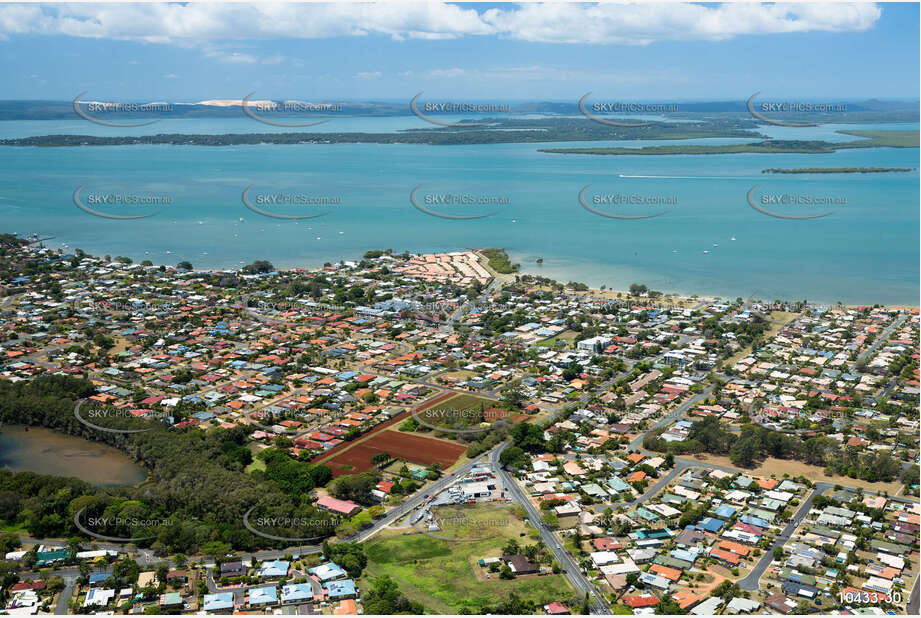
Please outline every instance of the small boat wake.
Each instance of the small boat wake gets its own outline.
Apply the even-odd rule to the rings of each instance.
[[[623,178],[635,178],[658,179],[704,179],[708,180],[715,179],[741,179],[737,177],[707,176],[679,176],[657,175],[634,175],[618,174],[618,177]]]

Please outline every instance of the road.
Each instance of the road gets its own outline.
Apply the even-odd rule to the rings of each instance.
[[[859,362],[867,359],[888,340],[892,333],[904,323],[909,317],[908,313],[898,319],[884,331],[881,335],[876,338],[869,348],[857,356]]]
[[[742,590],[754,591],[759,589],[759,582],[762,575],[773,560],[774,547],[784,546],[805,517],[811,509],[814,498],[833,486],[826,483],[817,483],[815,487],[798,509],[791,520],[774,540],[770,547],[766,549],[750,573],[737,583]]]
[[[702,462],[697,462],[693,460],[676,458],[674,467],[670,471],[660,478],[641,495],[626,503],[625,506],[634,507],[647,501],[655,496],[677,477],[683,473],[687,469],[695,467],[711,467],[706,465]],[[601,512],[610,505],[605,504],[599,505]]]
[[[65,582],[65,586],[60,595],[54,610],[54,615],[67,615],[69,607],[68,604],[73,594],[75,588],[75,584],[78,573],[77,575],[67,576],[62,576]]]
[[[919,586],[921,586],[921,576],[916,576],[915,582],[909,597],[906,609],[906,614],[917,616],[919,615],[919,599]]]
[[[715,384],[711,384],[702,391],[694,395],[680,405],[667,415],[658,420],[655,424],[632,440],[629,444],[629,450],[641,450],[643,440],[645,434],[662,427],[678,419],[693,406],[710,396],[714,388]]]
[[[603,597],[588,580],[557,538],[548,527],[543,524],[540,514],[518,485],[516,481],[499,463],[499,457],[508,443],[504,443],[492,451],[490,460],[493,468],[512,498],[524,506],[528,514],[529,520],[539,532],[542,541],[551,550],[575,589],[585,592],[592,601],[592,614],[610,614],[611,610]]]

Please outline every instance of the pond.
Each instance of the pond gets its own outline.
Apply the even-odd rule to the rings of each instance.
[[[41,474],[61,476],[72,476],[96,485],[136,485],[146,478],[146,470],[113,447],[57,432],[46,428],[8,425],[0,428],[0,467],[16,471],[30,471]]]

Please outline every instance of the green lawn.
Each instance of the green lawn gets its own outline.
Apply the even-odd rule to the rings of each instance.
[[[395,530],[384,531],[364,546],[368,560],[363,583],[366,588],[370,578],[386,574],[397,581],[402,592],[410,599],[422,603],[429,613],[455,614],[466,608],[476,614],[483,605],[496,605],[513,592],[523,598],[543,604],[556,600],[565,601],[573,595],[564,575],[529,576],[502,581],[495,572],[487,579],[477,576],[474,565],[479,558],[498,556],[508,539],[515,538],[522,544],[533,544],[534,540],[527,536],[529,526],[513,515],[511,507],[499,504],[477,504],[438,508],[435,514],[439,518],[462,517],[464,522],[459,525],[444,523],[443,529],[433,534],[445,537],[478,539],[464,542],[442,540],[425,534],[405,535]]]
[[[473,394],[458,394],[450,398],[440,402],[422,411],[433,410],[458,410],[479,409],[482,404],[484,409],[496,406],[499,402],[495,400],[486,398]]]
[[[559,341],[563,343],[569,348],[577,335],[574,331],[565,331],[555,336],[538,342],[537,345],[541,347],[555,347]]]
[[[255,460],[245,468],[246,473],[251,473],[257,470],[266,471],[266,465],[264,461],[260,460]]]

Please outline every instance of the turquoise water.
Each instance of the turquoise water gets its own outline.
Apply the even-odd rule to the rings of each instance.
[[[188,259],[195,267],[231,268],[266,258],[279,267],[304,267],[358,257],[369,248],[420,251],[455,250],[467,247],[503,246],[526,272],[618,288],[637,282],[668,292],[857,303],[919,304],[919,172],[857,175],[765,175],[761,169],[807,167],[918,167],[918,149],[858,149],[821,155],[588,156],[539,153],[537,149],[562,144],[520,144],[453,146],[339,144],[323,145],[205,147],[195,146],[130,146],[70,148],[0,148],[0,211],[3,231],[56,236],[54,243],[98,254],[121,255],[171,264]],[[172,205],[121,210],[95,205],[96,210],[121,213],[158,212],[145,220],[117,221],[95,217],[78,209],[71,200],[74,190],[85,184],[85,194],[106,192],[169,195]],[[630,221],[605,218],[584,210],[576,198],[584,185],[592,185],[586,195],[617,193],[675,197],[677,205],[625,207],[614,212],[638,214],[666,211],[661,217]],[[836,211],[823,219],[796,221],[764,216],[747,205],[746,194],[757,183],[757,195],[788,193],[828,196],[848,201],[831,207],[790,208],[765,206],[779,212],[797,214]],[[284,192],[341,198],[340,206],[259,207],[280,214],[328,213],[317,219],[292,221],[262,217],[243,206],[240,193],[253,184],[252,195]],[[447,220],[419,212],[409,201],[410,192],[420,184],[419,201],[427,194],[466,193],[509,200],[507,205],[428,208],[451,214],[497,214],[477,220]],[[831,139],[835,129],[917,128],[917,124],[798,128],[764,127],[763,132],[788,139]],[[11,121],[0,124],[0,135],[33,135],[71,131],[46,129],[58,121]],[[218,132],[215,120],[194,120],[169,130],[189,133]],[[407,119],[364,119],[365,131],[405,126]],[[589,142],[585,146],[662,144],[658,142]],[[682,140],[668,143],[731,143],[750,140]]]

